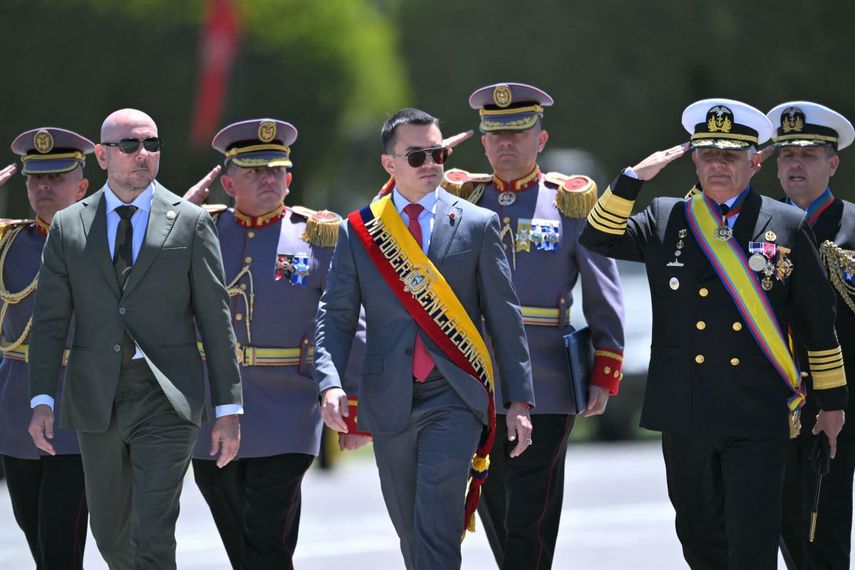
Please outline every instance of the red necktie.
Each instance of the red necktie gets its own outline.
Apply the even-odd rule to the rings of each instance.
[[[417,332],[415,339],[413,351],[413,377],[418,381],[423,383],[433,369],[435,365],[423,341]],[[411,204],[405,206],[404,211],[407,215],[409,219],[409,230],[421,248],[423,244],[421,227],[418,218],[424,208],[419,204]]]

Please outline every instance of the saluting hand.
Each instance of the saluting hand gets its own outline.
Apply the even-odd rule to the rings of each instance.
[[[33,408],[33,413],[28,430],[34,444],[38,449],[51,455],[55,455],[55,451],[53,446],[48,440],[54,438],[54,416],[53,411],[48,405],[42,404]]]
[[[649,180],[656,176],[663,168],[673,161],[682,156],[690,149],[690,143],[684,143],[664,150],[654,153],[631,168],[640,180]]]
[[[344,390],[340,388],[331,388],[323,391],[321,406],[322,416],[325,423],[332,430],[342,433],[348,433],[347,425],[343,418],[349,416],[349,409],[347,401],[347,396]]]
[[[830,410],[832,411],[821,410],[817,416],[817,420],[813,428],[812,432],[815,436],[821,432],[825,432],[828,438],[829,444],[829,451],[830,458],[834,458],[836,454],[836,445],[837,437],[841,430],[845,422],[845,410]]]
[[[594,416],[603,414],[606,409],[610,395],[608,389],[592,385],[589,388],[589,394],[588,405],[582,415],[586,417]]]
[[[199,205],[203,204],[209,195],[210,191],[210,185],[215,181],[221,170],[221,166],[217,164],[209,173],[193,186],[184,194],[183,198],[188,201],[194,204]]]
[[[510,457],[515,458],[522,454],[532,443],[532,426],[529,411],[529,407],[527,403],[514,402],[509,406],[506,418],[506,423],[508,436],[508,440],[512,442],[517,440],[517,444],[510,453]]]
[[[0,187],[4,184],[14,175],[17,170],[16,164],[11,164],[1,170],[0,171]]]
[[[217,418],[213,427],[211,437],[211,445],[210,456],[220,455],[217,461],[217,466],[220,468],[224,467],[236,457],[238,453],[240,444],[240,432],[239,419],[237,414],[231,414]]]

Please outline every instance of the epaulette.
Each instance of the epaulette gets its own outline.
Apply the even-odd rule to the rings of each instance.
[[[492,175],[481,173],[472,173],[459,169],[450,169],[444,173],[441,187],[447,191],[472,203],[477,203],[480,199],[486,187],[492,180]]]
[[[585,219],[596,203],[598,197],[596,183],[589,177],[582,175],[566,175],[556,172],[549,172],[544,175],[544,183],[548,187],[557,189],[555,205],[562,214],[570,218]]]
[[[35,223],[33,220],[21,219],[6,219],[0,218],[0,244],[8,233],[16,228],[18,228]]]
[[[337,242],[339,226],[342,219],[340,215],[327,210],[316,211],[302,206],[294,206],[289,208],[298,215],[306,218],[306,227],[300,238],[304,241],[312,245],[319,247],[334,247]]]
[[[224,204],[206,204],[208,203],[202,205],[202,206],[212,218],[216,221],[220,215],[228,209],[228,206]]]

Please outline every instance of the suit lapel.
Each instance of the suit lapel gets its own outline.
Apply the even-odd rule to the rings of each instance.
[[[749,241],[759,241],[771,219],[771,215],[766,212],[762,209],[762,197],[752,189],[740,215],[735,224],[734,229],[734,234],[737,241],[747,252],[747,245]]]
[[[440,264],[445,257],[456,233],[462,221],[462,210],[455,205],[457,198],[440,189],[438,193],[434,223],[431,235],[431,240],[428,251],[428,257],[436,264]]]
[[[165,189],[156,182],[145,237],[138,256],[124,289],[124,294],[128,294],[142,279],[156,257],[172,229],[179,213],[178,209],[173,208],[174,204],[168,200]]]
[[[106,281],[118,298],[119,290],[115,270],[109,252],[109,246],[107,240],[106,203],[104,196],[104,187],[91,196],[83,200],[85,207],[80,212],[81,223],[86,240],[85,250],[88,257],[93,259]]]

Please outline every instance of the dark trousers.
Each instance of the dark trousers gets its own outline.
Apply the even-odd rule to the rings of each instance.
[[[697,570],[775,570],[777,566],[777,553],[781,524],[781,502],[788,440],[784,438],[720,438],[686,436],[663,432],[662,440],[669,496],[676,512],[676,528],[683,550],[683,555],[691,568]]]
[[[88,511],[85,495],[83,468],[80,455],[43,456],[36,460],[14,458],[9,456],[2,456],[2,460],[15,519],[25,535],[38,570],[66,570],[82,568],[87,529]]]
[[[472,457],[476,449],[483,425],[445,379],[440,377],[414,384],[412,412],[407,426],[401,432],[375,432],[373,436],[375,456],[385,504],[399,538],[405,565],[408,570],[449,570],[461,567],[461,537],[464,531],[465,495]]]
[[[293,568],[292,558],[297,544],[301,509],[301,482],[314,458],[310,455],[297,453],[255,458],[247,458],[235,461],[220,470],[214,461],[193,459],[194,478],[209,507],[233,568],[247,570],[282,569]]]
[[[134,361],[122,368],[114,403],[113,414],[107,431],[101,433],[77,432],[84,468],[92,532],[102,556],[112,570],[175,570],[175,526],[179,511],[179,499],[192,448],[199,428],[178,416],[144,361]]]
[[[531,416],[533,426],[532,445],[518,458],[510,458],[510,452],[517,442],[508,442],[505,415],[497,416],[495,441],[487,480],[483,486],[479,507],[480,518],[499,568],[510,570],[550,569],[553,561],[563,501],[565,458],[568,438],[576,416],[544,414]]]
[[[815,538],[813,543],[808,542],[810,515],[816,482],[815,471],[811,468],[808,460],[814,436],[806,435],[793,440],[790,444],[784,493],[781,549],[788,568],[792,570],[842,570],[850,567],[853,496],[853,474],[855,470],[855,437],[847,435],[839,436],[836,458],[831,461],[831,470],[822,480]]]

